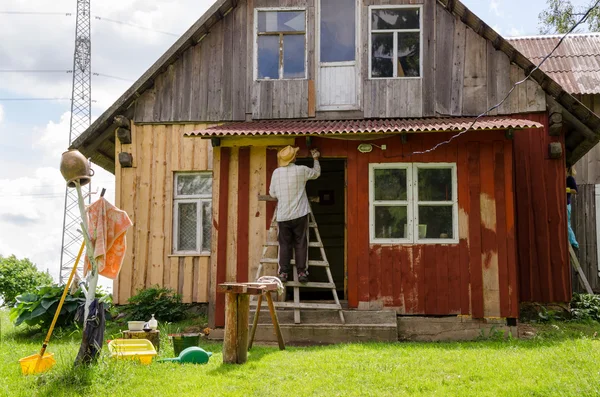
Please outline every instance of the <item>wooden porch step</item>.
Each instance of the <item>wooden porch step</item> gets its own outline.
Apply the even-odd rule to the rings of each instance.
[[[314,222],[309,222],[308,226],[311,228],[317,228],[317,224]],[[271,227],[278,227],[277,223],[275,222],[274,221],[271,225]]]
[[[309,266],[322,267],[327,267],[329,262],[325,261],[309,260],[308,263]],[[278,259],[276,258],[264,258],[259,262],[263,263],[267,263],[278,264]],[[290,263],[295,266],[295,260],[292,259]]]
[[[275,301],[273,305],[277,308],[289,308],[293,309],[296,308],[303,309],[326,310],[340,310],[341,306],[336,304],[316,303],[305,303],[283,302],[279,302]],[[250,304],[251,307],[257,307],[257,301],[251,301]]]
[[[334,289],[336,288],[335,283],[312,282],[304,283],[304,284],[299,282],[293,281],[289,281],[283,285],[287,287],[296,287],[317,288],[330,289]]]
[[[320,248],[324,247],[322,243],[316,242],[309,242],[309,247],[315,247]],[[277,246],[280,244],[276,241],[268,241],[263,245],[268,246]]]

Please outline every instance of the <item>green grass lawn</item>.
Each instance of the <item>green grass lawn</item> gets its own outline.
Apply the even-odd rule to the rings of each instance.
[[[221,344],[208,342],[202,343],[202,347],[215,353],[208,364],[201,366],[160,363],[144,366],[133,362],[115,361],[106,356],[106,348],[99,363],[87,369],[74,369],[72,364],[78,350],[81,336],[78,332],[70,334],[60,331],[52,340],[48,350],[54,353],[58,363],[46,374],[26,377],[21,375],[18,359],[36,353],[39,349],[44,336],[40,330],[11,326],[6,311],[0,311],[1,328],[0,351],[0,396],[256,396],[546,396],[600,396],[600,325],[560,323],[539,327],[537,336],[530,340],[499,340],[495,339],[458,343],[433,343],[353,344],[315,347],[290,347],[280,352],[276,346],[256,347],[250,352],[248,362],[243,365],[222,365]],[[161,341],[161,356],[172,357],[173,351],[164,335]],[[116,337],[117,329],[113,326],[107,330],[106,338]],[[191,325],[189,321],[185,324],[171,325],[171,329]],[[170,331],[163,328],[163,334]]]

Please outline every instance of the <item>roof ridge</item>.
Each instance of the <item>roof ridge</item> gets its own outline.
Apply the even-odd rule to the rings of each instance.
[[[526,40],[537,39],[545,39],[558,38],[562,38],[566,34],[551,34],[547,35],[536,35],[514,36],[507,36],[504,38],[508,41]],[[600,32],[588,32],[584,33],[573,33],[567,34],[566,38],[575,37],[584,37],[588,36],[595,37],[600,37]]]

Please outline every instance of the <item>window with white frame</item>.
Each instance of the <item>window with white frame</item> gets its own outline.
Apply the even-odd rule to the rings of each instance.
[[[456,169],[455,163],[389,163],[387,164],[370,164],[369,186],[370,190],[370,234],[372,243],[458,243],[458,211]]]
[[[212,213],[212,173],[176,173],[174,179],[173,234],[173,250],[175,254],[191,254],[210,253],[211,241]]]
[[[405,7],[397,6],[373,6],[369,8],[370,17],[369,21],[370,39],[370,78],[396,78],[421,77],[421,26],[422,22],[421,15],[421,7],[409,6]]]
[[[255,79],[306,79],[306,12],[302,9],[257,9],[255,14],[256,42],[256,62]]]

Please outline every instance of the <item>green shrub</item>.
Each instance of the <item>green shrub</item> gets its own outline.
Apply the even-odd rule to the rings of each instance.
[[[39,271],[35,265],[28,259],[18,259],[13,255],[5,258],[0,255],[0,296],[6,306],[13,306],[16,301],[16,297],[40,286],[51,285],[53,281],[50,275],[44,272]]]
[[[10,320],[17,326],[24,322],[30,326],[41,325],[47,325],[51,323],[57,309],[64,290],[64,286],[53,285],[49,286],[39,287],[32,291],[16,297],[17,304],[11,309],[9,316]],[[67,294],[66,298],[57,321],[57,327],[73,326],[75,323],[74,318],[79,306],[84,304],[86,299],[81,289],[72,294]],[[107,294],[98,289],[95,297],[100,298]]]
[[[162,288],[157,285],[146,289],[138,289],[137,294],[128,299],[129,304],[124,306],[122,310],[128,320],[145,321],[149,320],[153,313],[158,321],[167,322],[174,322],[182,320],[186,317],[186,308],[182,301],[181,295],[176,293],[173,289],[167,288]]]
[[[574,320],[591,320],[600,322],[600,295],[580,294],[575,293],[571,302],[571,315]]]

